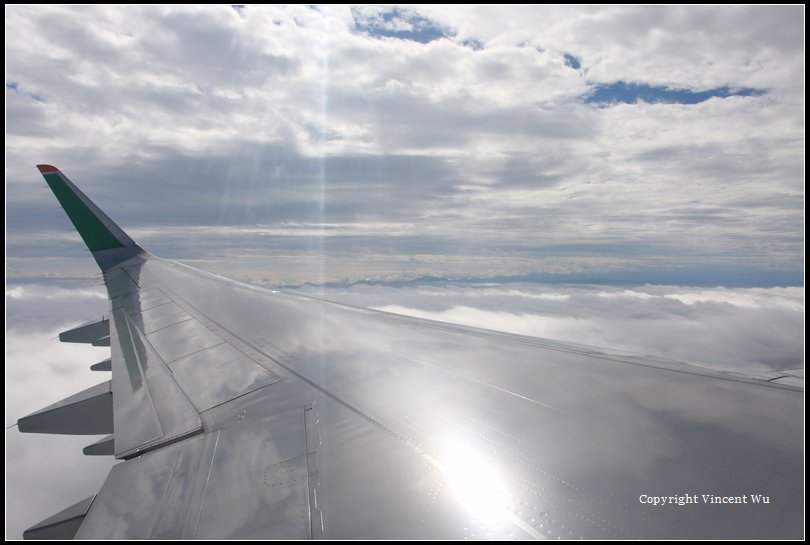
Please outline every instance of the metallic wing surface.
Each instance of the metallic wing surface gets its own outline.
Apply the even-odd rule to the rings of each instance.
[[[19,420],[20,431],[68,433],[108,433],[112,436],[86,448],[85,453],[114,455],[118,460],[97,494],[30,528],[26,537],[127,538],[346,538],[438,539],[494,538],[802,538],[804,530],[803,372],[791,381],[743,376],[618,352],[407,317],[262,289],[156,257],[141,249],[56,168],[40,164],[41,171],[101,267],[109,297],[109,316],[64,334],[79,341],[109,343],[112,357],[93,368],[111,369],[111,380]]]

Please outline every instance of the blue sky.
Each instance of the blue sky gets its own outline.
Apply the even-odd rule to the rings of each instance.
[[[670,88],[663,86],[657,86],[640,83],[628,83],[622,81],[613,83],[595,85],[585,102],[607,105],[618,103],[633,104],[640,101],[649,103],[692,104],[698,104],[709,100],[713,98],[746,97],[764,95],[767,91],[763,89],[744,88],[732,89],[727,86],[704,90],[697,90]]]
[[[668,282],[725,285],[747,277],[747,285],[803,285],[804,163],[803,7],[613,7],[607,8],[483,7],[459,9],[447,7],[10,7],[6,9],[7,274],[12,277],[88,276],[93,265],[32,167],[41,161],[57,165],[149,250],[239,277],[290,285],[304,282],[547,275],[658,282],[665,270]]]
[[[359,9],[352,11],[355,26],[355,30],[374,38],[393,38],[418,42],[424,44],[443,38],[452,38],[453,34],[452,30],[439,24],[435,21],[423,16],[413,9],[392,7],[369,13]]]

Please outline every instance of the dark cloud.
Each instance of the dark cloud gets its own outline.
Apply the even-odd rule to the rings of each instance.
[[[133,171],[123,165],[101,173],[102,177],[114,177],[122,186],[147,197],[132,210],[137,214],[136,225],[170,224],[183,225],[203,223],[217,225],[251,225],[290,221],[308,222],[319,221],[327,223],[366,220],[417,218],[430,202],[454,191],[454,172],[445,159],[426,156],[346,155],[334,157],[312,157],[301,155],[289,147],[229,142],[220,152],[201,158],[174,155],[168,150],[166,156],[149,162],[143,171]],[[150,211],[146,217],[142,213],[144,208]]]

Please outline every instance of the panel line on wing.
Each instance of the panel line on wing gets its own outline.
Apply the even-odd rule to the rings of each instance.
[[[207,491],[213,469],[213,463],[216,457],[217,449],[221,432],[219,429],[212,433],[214,434],[215,438],[214,446],[211,452],[211,459],[203,488],[202,496],[199,509],[196,520],[194,530],[193,537],[197,536],[199,524],[204,506]]]

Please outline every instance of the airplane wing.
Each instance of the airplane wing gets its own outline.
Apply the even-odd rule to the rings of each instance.
[[[109,297],[109,315],[63,334],[68,341],[109,344],[112,358],[93,367],[112,370],[110,380],[19,420],[20,432],[111,434],[84,452],[113,455],[118,461],[97,493],[28,530],[25,537],[123,538],[334,538],[451,539],[482,538],[802,538],[804,521],[804,377],[749,377],[601,349],[412,318],[263,289],[155,257],[138,246],[55,167],[38,166],[101,268]]]

